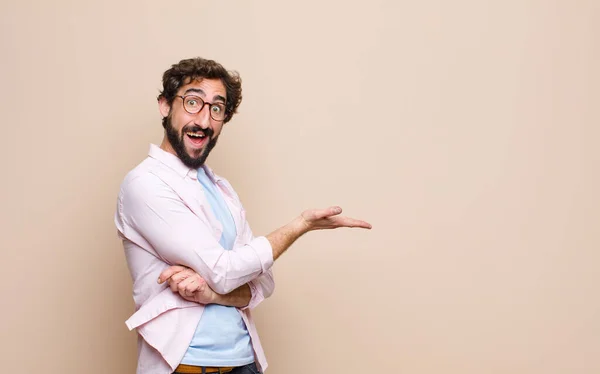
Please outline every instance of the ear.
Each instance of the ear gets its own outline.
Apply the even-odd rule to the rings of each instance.
[[[158,100],[158,102],[159,110],[163,118],[168,116],[169,115],[171,106],[170,106],[165,98],[161,96]]]

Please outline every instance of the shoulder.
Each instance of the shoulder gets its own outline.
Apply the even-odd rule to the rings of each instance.
[[[172,174],[177,177],[176,173],[171,169],[167,167],[163,164],[152,158],[148,157],[133,169],[127,173],[121,184],[119,194],[119,199],[122,200],[127,197],[136,199],[156,195],[160,195],[161,191],[168,191],[173,190],[165,180],[165,176]]]
[[[135,187],[143,182],[147,182],[154,183],[158,179],[153,171],[155,169],[158,167],[157,163],[153,158],[148,157],[139,164],[134,168],[128,172],[121,183],[121,192],[127,191],[131,188],[137,188]]]

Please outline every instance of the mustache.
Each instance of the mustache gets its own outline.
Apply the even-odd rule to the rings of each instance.
[[[214,134],[214,130],[210,128],[208,128],[204,129],[197,125],[187,125],[182,128],[182,136],[187,132],[199,133],[203,133],[203,134],[211,139]]]

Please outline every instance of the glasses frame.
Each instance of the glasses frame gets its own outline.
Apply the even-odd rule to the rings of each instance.
[[[182,99],[182,104],[183,108],[187,113],[192,114],[196,114],[201,112],[207,104],[209,107],[209,114],[212,119],[219,122],[223,121],[226,117],[226,104],[224,103],[214,104],[216,103],[211,103],[207,102],[200,97],[196,95],[186,95],[184,96],[180,95],[176,95],[176,97],[178,97]],[[199,100],[202,104],[197,112],[191,112],[186,108],[185,103],[187,97],[193,97]],[[219,105],[222,105],[224,114],[222,119],[217,119],[213,117],[212,108],[213,107],[219,107]]]

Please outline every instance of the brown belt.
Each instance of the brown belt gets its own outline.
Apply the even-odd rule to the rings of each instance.
[[[233,370],[235,367],[204,367],[204,372],[202,367],[198,366],[194,366],[181,364],[176,368],[175,373],[186,374],[193,374],[216,373],[227,373]]]

